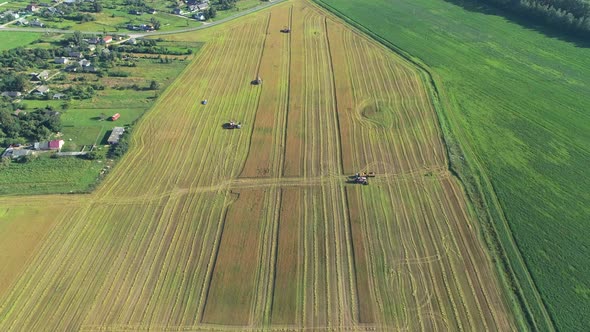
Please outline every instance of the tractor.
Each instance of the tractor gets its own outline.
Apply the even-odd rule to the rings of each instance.
[[[291,29],[289,27],[285,26],[284,27],[284,28],[280,30],[280,32],[285,33],[290,33],[291,31]]]
[[[223,124],[223,128],[226,129],[241,129],[241,124],[240,122],[236,122],[232,120],[227,123]]]

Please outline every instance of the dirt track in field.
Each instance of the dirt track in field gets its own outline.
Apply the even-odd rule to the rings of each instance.
[[[79,195],[0,198],[0,204],[26,211],[9,218],[28,218],[31,210],[50,205],[55,218],[21,254],[2,258],[17,271],[4,277],[0,297],[0,330],[173,330],[374,330],[513,330],[514,323],[458,181],[449,174],[441,133],[427,89],[417,71],[409,63],[308,2],[293,0],[219,27],[169,38],[206,41],[201,52],[135,128],[132,149],[93,195]],[[348,175],[361,171],[376,171],[368,186],[346,184]],[[220,125],[230,120],[241,121],[242,130],[224,130]],[[261,75],[262,85],[249,84]],[[207,106],[199,105],[202,98],[210,100]],[[278,31],[289,25],[291,34]]]

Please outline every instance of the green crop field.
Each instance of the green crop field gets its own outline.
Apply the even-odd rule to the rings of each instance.
[[[38,39],[41,35],[37,33],[22,33],[24,32],[17,33],[4,31],[0,31],[0,51],[8,50],[9,49],[27,45]]]
[[[89,161],[74,157],[54,159],[46,155],[42,155],[35,160],[24,164],[13,163],[9,167],[3,168],[0,174],[0,195],[37,195],[51,193],[87,192],[96,181],[99,173],[104,166],[98,161]]]
[[[590,324],[590,266],[588,262],[590,206],[590,179],[587,168],[590,162],[590,50],[584,45],[547,36],[528,27],[524,27],[496,15],[489,9],[463,8],[441,0],[362,1],[358,0],[319,0],[324,4],[361,25],[426,65],[438,84],[444,106],[444,112],[470,163],[476,166],[492,183],[485,186],[491,202],[495,193],[501,205],[511,232],[501,231],[499,235],[506,247],[512,234],[528,269],[556,327],[563,330],[584,331]],[[526,289],[526,272],[518,267],[516,254],[512,253],[509,257],[521,283],[536,321],[542,324],[542,305],[534,309],[534,288]],[[497,229],[503,229],[501,217],[495,219]]]

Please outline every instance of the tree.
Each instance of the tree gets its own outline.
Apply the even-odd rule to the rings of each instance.
[[[10,76],[5,77],[3,82],[0,82],[0,86],[3,90],[12,91],[24,91],[27,84],[28,80],[26,76],[22,74],[18,75]]]
[[[215,18],[216,16],[216,9],[212,6],[208,8],[207,16],[210,18]]]
[[[161,26],[161,23],[153,17],[150,20],[151,23],[155,30],[159,30]]]
[[[72,42],[77,46],[81,46],[81,45],[83,42],[83,36],[81,32],[79,31],[75,31],[72,36]]]
[[[0,168],[5,168],[10,166],[11,162],[12,162],[11,157],[5,156],[7,157],[3,157],[0,161]]]
[[[149,89],[152,90],[158,90],[159,88],[159,83],[154,80],[153,79],[150,83]]]
[[[100,13],[102,10],[102,5],[99,1],[95,1],[93,4],[93,8],[95,13]]]
[[[95,151],[89,151],[84,155],[84,159],[91,160],[95,160],[99,158],[99,156],[97,152]]]

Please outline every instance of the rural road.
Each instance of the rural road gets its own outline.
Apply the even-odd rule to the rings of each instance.
[[[139,38],[148,36],[167,35],[171,34],[195,31],[212,27],[252,13],[286,1],[287,0],[275,0],[240,12],[236,14],[220,20],[197,27],[180,29],[176,30],[134,34],[136,33],[122,33],[132,38]],[[0,26],[0,31],[28,32],[51,33],[57,33],[72,34],[77,30],[65,30],[45,28],[17,28],[2,26]],[[104,34],[104,32],[90,32],[84,31],[83,34],[100,35]],[[7,25],[11,23],[10,21]]]

